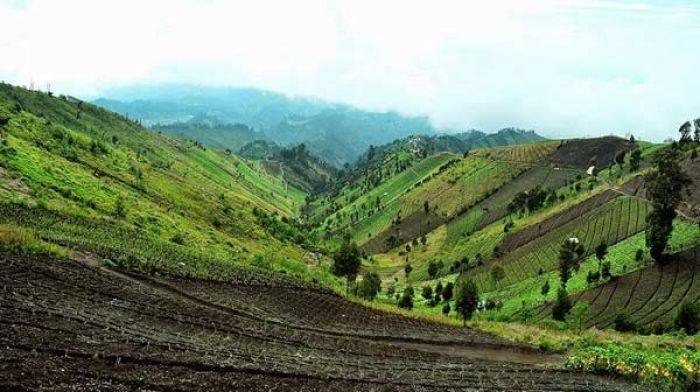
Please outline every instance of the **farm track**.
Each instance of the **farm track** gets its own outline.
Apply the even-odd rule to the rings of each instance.
[[[146,278],[138,275],[124,274],[71,262],[22,258],[0,254],[0,361],[0,390],[88,390],[111,391],[142,390],[166,391],[261,390],[301,391],[500,390],[628,391],[636,388],[622,382],[558,368],[559,357],[543,354],[528,346],[515,345],[475,330],[456,328],[379,312],[315,289],[267,284],[243,278],[227,283],[186,279]]]

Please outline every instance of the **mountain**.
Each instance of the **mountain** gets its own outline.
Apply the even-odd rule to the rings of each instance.
[[[232,88],[200,87],[185,85],[157,85],[128,87],[107,91],[102,98],[96,99],[93,103],[141,121],[146,125],[184,123],[203,115],[224,124],[244,124],[264,134],[266,138],[282,145],[306,144],[310,151],[327,162],[339,167],[352,162],[372,144],[383,144],[411,134],[435,134],[434,130],[427,118],[403,116],[393,112],[381,113],[368,112],[345,105],[329,103],[317,99],[294,97],[268,91],[249,88]],[[198,129],[187,128],[179,130],[180,134],[191,139],[197,139],[194,134]],[[216,140],[215,145],[224,146],[230,141],[222,136],[221,140]],[[225,146],[234,150],[238,146]]]

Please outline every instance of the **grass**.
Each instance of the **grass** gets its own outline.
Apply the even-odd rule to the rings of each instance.
[[[68,258],[68,251],[60,246],[44,241],[38,238],[29,231],[12,225],[0,225],[0,251],[28,256],[47,256],[55,258],[64,259]]]
[[[154,271],[208,278],[221,278],[252,265],[253,260],[273,271],[283,272],[303,280],[336,288],[338,280],[330,275],[327,267],[308,268],[306,259],[309,249],[302,248],[313,242],[309,232],[295,223],[306,194],[263,170],[259,164],[190,141],[180,140],[150,131],[125,118],[92,105],[0,84],[0,115],[10,120],[0,131],[0,142],[7,148],[0,158],[0,190],[4,196],[0,204],[0,219],[27,231],[44,241],[93,252],[118,264],[147,272]],[[255,208],[271,218],[265,220],[252,212]],[[18,192],[19,182],[26,188]]]

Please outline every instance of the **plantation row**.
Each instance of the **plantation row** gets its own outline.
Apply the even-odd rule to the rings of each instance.
[[[614,279],[607,283],[572,296],[572,303],[586,301],[590,307],[585,323],[587,327],[595,326],[600,329],[614,326],[617,318],[638,328],[658,332],[662,332],[669,327],[680,306],[685,303],[697,303],[700,299],[700,252],[697,248],[680,254],[677,260],[667,265],[653,264],[646,268]],[[540,318],[550,313],[551,304],[540,309]]]
[[[499,161],[508,161],[518,163],[535,163],[539,162],[558,148],[561,142],[559,141],[548,141],[546,142],[539,142],[530,144],[504,147],[499,147],[477,151],[473,154]]]
[[[199,390],[221,385],[222,380],[237,385],[246,385],[248,390],[269,390],[271,386],[284,390],[368,390],[431,390],[472,389],[489,391],[502,390],[626,391],[633,387],[623,383],[577,372],[531,365],[550,358],[531,350],[526,355],[510,354],[511,362],[497,360],[499,353],[511,349],[527,353],[528,347],[510,345],[478,332],[445,327],[445,335],[453,335],[449,350],[437,340],[410,341],[401,336],[420,336],[424,333],[410,333],[412,327],[429,333],[433,325],[383,314],[338,299],[335,305],[339,312],[326,321],[316,308],[318,301],[307,303],[308,290],[290,291],[266,297],[266,290],[257,286],[228,288],[221,286],[210,292],[211,283],[198,281],[143,281],[101,272],[75,263],[21,259],[0,254],[0,285],[6,295],[0,296],[0,344],[3,348],[0,370],[0,385],[3,389],[34,388],[58,383],[85,385],[104,390],[151,386],[155,389],[188,388]],[[407,329],[398,336],[388,335],[379,340],[354,336],[354,327],[369,323],[386,326],[390,334],[392,325],[406,323]],[[296,311],[302,316],[314,312],[323,329],[313,330],[286,323]],[[260,294],[248,298],[244,312],[226,303],[239,292]],[[281,312],[288,315],[281,319],[267,316]],[[333,321],[343,315],[349,326]],[[171,380],[162,379],[162,374],[173,375]],[[188,292],[190,285],[197,291]],[[207,299],[200,297],[206,291]]]
[[[509,250],[504,256],[474,271],[473,275],[482,292],[486,292],[495,289],[495,285],[489,278],[489,269],[491,265],[497,263],[504,268],[506,275],[500,285],[504,287],[518,282],[525,279],[556,268],[558,261],[559,248],[566,238],[578,238],[585,249],[585,255],[591,254],[595,246],[604,241],[610,245],[618,242],[644,229],[645,225],[645,218],[649,209],[649,204],[636,198],[626,197],[618,197],[571,221],[555,229],[544,232],[539,238],[526,243],[518,248]]]

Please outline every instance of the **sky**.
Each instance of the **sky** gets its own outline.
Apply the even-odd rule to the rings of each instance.
[[[493,130],[511,126],[537,130],[550,137],[592,136],[606,134],[630,134],[656,142],[676,135],[682,121],[700,116],[700,1],[600,0],[383,1],[257,0],[253,1],[179,0],[0,0],[0,80],[26,86],[31,85],[85,98],[95,98],[112,87],[146,83],[186,83],[222,86],[252,86],[299,96],[312,96],[378,111],[393,110],[412,115],[427,115],[437,127],[460,130],[473,128]]]

